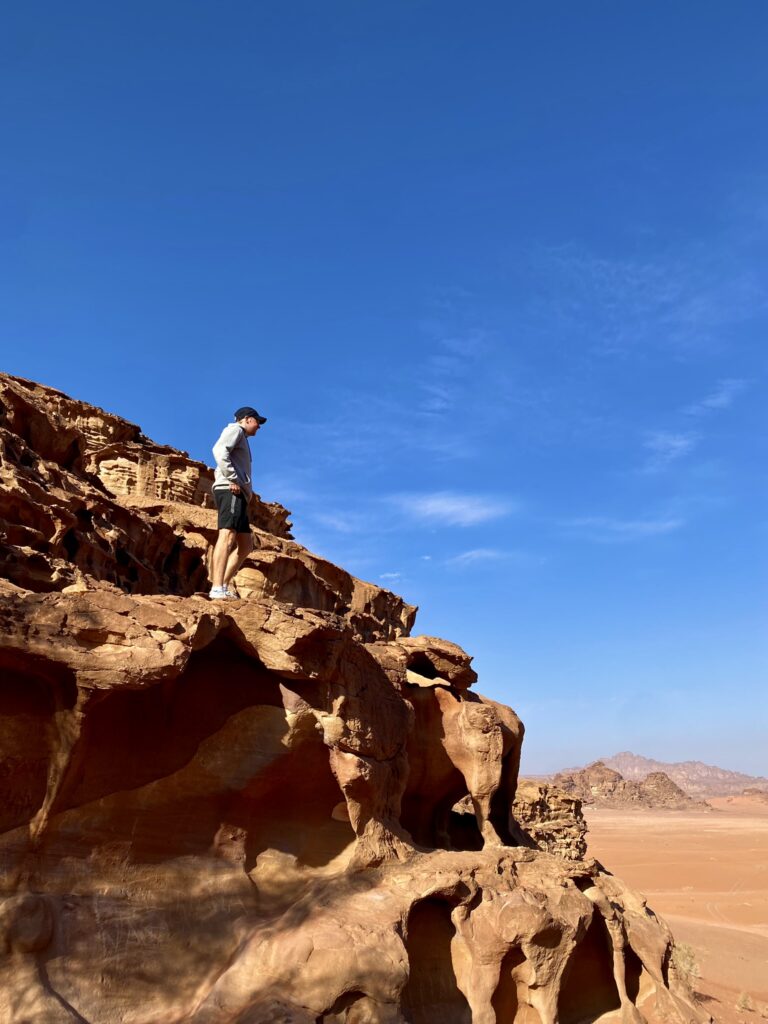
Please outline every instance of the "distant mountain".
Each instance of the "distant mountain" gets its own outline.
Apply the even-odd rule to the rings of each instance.
[[[602,763],[621,774],[626,780],[640,782],[653,772],[663,772],[687,794],[698,799],[717,796],[737,796],[748,788],[768,791],[768,778],[752,776],[696,761],[665,763],[626,751],[601,759]]]
[[[680,810],[689,809],[710,809],[708,805],[692,798],[683,791],[663,772],[651,772],[641,781],[627,780],[617,771],[598,761],[581,770],[559,773],[552,777],[552,782],[556,787],[585,804],[616,808],[660,808]]]

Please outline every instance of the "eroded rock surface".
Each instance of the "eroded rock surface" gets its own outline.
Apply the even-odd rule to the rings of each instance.
[[[552,781],[556,787],[585,804],[617,808],[647,808],[677,810],[693,809],[708,810],[710,806],[702,801],[695,800],[682,790],[663,772],[652,772],[639,782],[624,779],[620,773],[597,761],[583,769],[555,774]]]
[[[471,658],[448,640],[409,636],[416,610],[394,594],[352,577],[289,539],[285,510],[255,502],[260,546],[237,578],[242,600],[216,604],[202,596],[215,521],[208,499],[209,471],[180,453],[148,441],[134,425],[40,385],[2,376],[0,383],[0,528],[4,537],[0,577],[0,1022],[119,1024],[570,1024],[588,1020],[683,1024],[708,1020],[673,974],[670,932],[638,896],[584,855],[578,831],[555,825],[577,801],[517,785],[523,725],[512,710],[475,694]]]
[[[739,796],[747,786],[768,792],[768,778],[748,775],[698,761],[663,762],[625,751],[600,760],[607,766],[619,772],[628,781],[640,782],[653,772],[663,772],[688,795],[694,798],[707,799],[711,797]]]
[[[536,847],[568,860],[580,861],[585,858],[587,851],[586,835],[587,827],[582,811],[581,800],[566,793],[549,784],[522,778],[518,784],[512,811],[514,819],[524,836],[528,837]]]

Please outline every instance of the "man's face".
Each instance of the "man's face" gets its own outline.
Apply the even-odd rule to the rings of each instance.
[[[260,427],[258,420],[254,417],[246,417],[241,422],[245,431],[248,436],[254,436]]]

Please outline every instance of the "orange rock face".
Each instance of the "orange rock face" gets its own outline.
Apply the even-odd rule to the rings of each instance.
[[[637,895],[582,854],[578,821],[570,840],[568,814],[577,802],[537,792],[515,802],[523,726],[513,711],[474,693],[471,658],[448,640],[410,636],[416,610],[396,595],[355,578],[291,541],[286,510],[253,499],[259,546],[238,575],[240,601],[213,603],[204,598],[210,544],[216,534],[208,468],[145,438],[136,426],[38,384],[0,376],[0,532],[0,1022],[35,1024],[294,1024],[574,1024],[587,1020],[684,1024],[708,1020],[673,975],[670,932]]]

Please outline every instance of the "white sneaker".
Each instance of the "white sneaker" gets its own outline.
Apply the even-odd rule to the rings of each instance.
[[[212,587],[209,593],[209,598],[214,600],[219,599],[234,599],[233,597],[224,586],[219,587]]]
[[[227,592],[230,598],[236,599],[240,600],[240,595],[236,588],[231,584],[225,584],[224,588]]]

